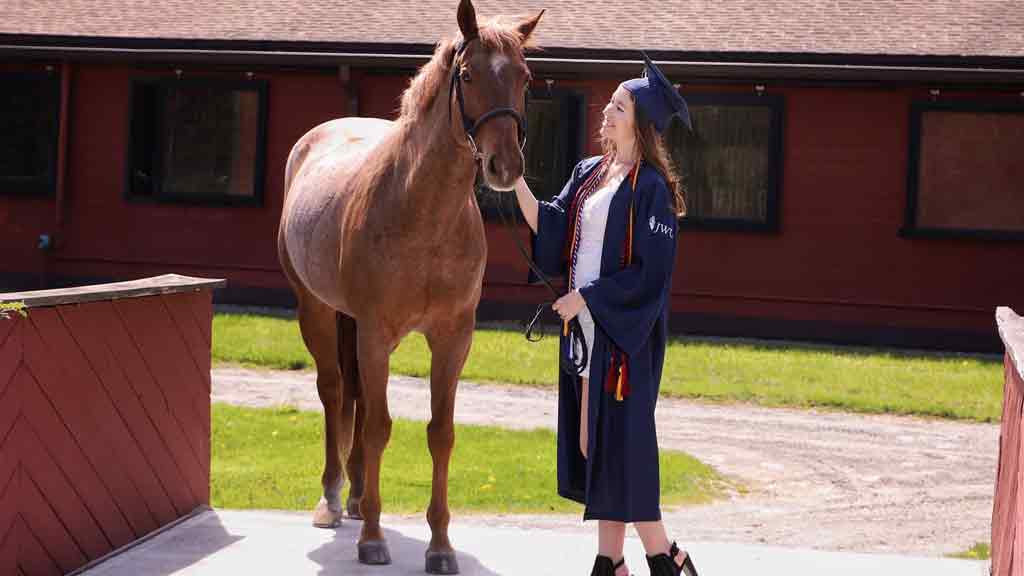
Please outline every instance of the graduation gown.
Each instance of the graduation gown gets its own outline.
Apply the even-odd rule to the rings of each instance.
[[[630,176],[624,179],[611,200],[603,246],[599,279],[578,288],[595,320],[595,332],[589,377],[588,458],[584,459],[579,449],[581,378],[559,371],[557,453],[558,494],[585,505],[584,518],[631,522],[660,520],[658,450],[654,414],[666,348],[669,294],[676,249],[677,218],[670,208],[671,193],[663,177],[646,163],[641,166],[634,192]],[[537,234],[533,237],[533,256],[539,268],[551,276],[567,274],[566,245],[571,235],[569,209],[580,186],[601,161],[599,156],[579,162],[561,193],[550,202],[539,202]],[[628,355],[630,392],[621,402],[605,390],[613,349]],[[631,197],[635,215],[630,266],[623,268]],[[559,350],[567,350],[566,336],[562,335]]]

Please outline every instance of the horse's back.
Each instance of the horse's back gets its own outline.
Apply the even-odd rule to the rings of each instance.
[[[291,150],[286,168],[285,193],[290,194],[293,180],[303,169],[319,162],[327,161],[336,163],[349,164],[366,154],[378,144],[391,132],[394,122],[377,118],[348,117],[327,121],[311,129],[297,141]]]
[[[344,311],[345,306],[337,292],[340,248],[339,217],[343,214],[351,192],[353,176],[365,163],[366,158],[393,130],[394,122],[380,119],[351,117],[328,121],[313,128],[297,141],[289,155],[285,178],[285,201],[279,230],[280,256],[289,260],[283,264],[295,277],[291,281],[300,283],[327,304]]]

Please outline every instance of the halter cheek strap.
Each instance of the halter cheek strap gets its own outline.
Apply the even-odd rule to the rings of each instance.
[[[461,76],[459,72],[458,61],[466,50],[470,42],[478,38],[474,36],[462,40],[453,59],[450,86],[450,90],[455,92],[464,129],[474,158],[478,159],[482,157],[476,144],[475,139],[478,130],[488,121],[498,116],[507,115],[512,117],[517,124],[518,136],[521,150],[525,148],[527,137],[527,118],[512,107],[501,107],[490,110],[475,120],[466,113]],[[448,112],[451,118],[451,106]]]

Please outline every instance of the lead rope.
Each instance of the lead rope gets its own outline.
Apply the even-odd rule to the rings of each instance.
[[[571,376],[582,376],[584,371],[588,364],[588,351],[584,334],[577,318],[573,318],[566,325],[570,338],[569,365],[561,361],[565,356],[560,353],[560,368]],[[547,288],[555,299],[560,298],[559,294],[547,276],[527,253],[517,233],[513,228],[502,206],[502,202],[498,201],[498,211],[505,226],[509,229],[518,250],[530,268]],[[553,304],[555,300],[550,300],[539,304],[532,318],[524,330],[524,337],[531,342],[538,342],[542,339],[542,335],[534,336],[534,331],[541,314]],[[574,339],[582,344],[581,351],[578,355],[576,349],[572,344]]]
[[[577,318],[563,323],[563,334],[567,335],[568,348],[567,354],[560,351],[559,356],[561,370],[571,376],[582,376],[589,362],[589,351],[582,328]],[[548,289],[554,299],[558,299],[560,295],[551,282],[535,262],[526,252],[518,236],[512,228],[504,211],[499,203],[498,210],[505,224],[511,231],[515,245],[530,268]],[[540,303],[525,330],[524,335],[528,341],[535,342],[540,341],[541,336],[533,337],[534,331],[541,314],[553,304],[553,300]],[[606,166],[602,165],[591,174],[577,192],[577,198],[582,194],[588,194],[600,179],[601,174]],[[570,358],[568,364],[564,361],[566,357]]]
[[[563,323],[563,334],[568,337],[570,365],[568,368],[562,361],[566,356],[560,353],[560,369],[572,376],[582,376],[588,364],[589,352],[585,336],[577,317]],[[555,299],[560,298],[559,293],[548,278],[527,253],[506,214],[499,198],[498,211],[505,226],[509,229],[516,247],[527,264],[547,288]],[[616,372],[615,377],[608,379],[615,383],[610,391],[618,401],[622,401],[629,393],[628,372],[628,361],[623,353],[621,359],[613,352],[611,370]],[[634,219],[634,198],[640,166],[638,161],[632,170],[631,179],[631,191],[625,248],[623,258],[623,267],[628,267],[632,260],[632,246]],[[602,165],[596,168],[579,189],[570,208],[570,212],[580,211],[585,200],[596,187],[607,168],[607,159],[602,159]],[[533,337],[533,332],[543,311],[550,308],[554,301],[546,301],[538,306],[533,317],[524,330],[524,337],[531,342],[539,342],[543,336]],[[572,286],[575,251],[579,237],[580,227],[577,214],[573,219],[573,238],[570,246],[571,266],[569,270],[570,287]],[[581,349],[578,355],[576,347],[577,343]]]

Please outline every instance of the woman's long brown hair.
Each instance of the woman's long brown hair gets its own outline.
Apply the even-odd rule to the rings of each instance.
[[[653,123],[646,115],[633,98],[634,108],[634,123],[636,140],[639,145],[641,159],[648,163],[663,176],[673,196],[671,208],[678,217],[686,215],[686,208],[683,185],[677,169],[668,152],[664,139],[656,130]],[[615,153],[615,146],[608,138],[601,136],[601,143],[604,154],[614,157]]]

